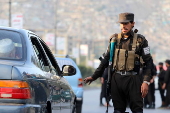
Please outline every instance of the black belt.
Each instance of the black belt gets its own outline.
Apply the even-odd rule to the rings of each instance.
[[[124,76],[129,75],[137,75],[137,72],[131,71],[117,71],[116,73],[120,74],[121,75],[126,75]]]

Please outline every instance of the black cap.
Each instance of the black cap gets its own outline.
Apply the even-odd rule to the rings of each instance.
[[[160,62],[157,64],[162,65],[163,65],[163,62]]]
[[[170,60],[168,58],[165,62],[165,63],[170,64]]]
[[[132,13],[120,13],[119,15],[119,19],[118,23],[123,23],[127,22],[134,21],[134,14]]]

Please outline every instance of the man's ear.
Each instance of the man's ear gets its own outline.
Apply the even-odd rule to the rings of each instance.
[[[134,27],[135,23],[134,21],[132,24],[132,29]]]

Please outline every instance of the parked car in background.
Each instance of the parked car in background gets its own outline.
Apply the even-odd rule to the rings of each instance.
[[[76,69],[70,65],[66,65],[62,67],[61,71],[52,53],[48,47],[43,40],[34,33],[28,30],[8,28],[4,27],[0,27],[0,104],[0,112],[3,113],[55,113],[69,113],[73,113],[76,105],[76,96],[73,91],[71,87],[67,81],[63,76],[70,76],[76,74]]]
[[[61,70],[62,68],[62,66],[65,65],[71,65],[75,67],[76,69],[76,74],[72,76],[64,76],[64,79],[65,77],[71,86],[73,90],[76,95],[77,99],[76,97],[77,102],[75,103],[77,103],[76,107],[76,111],[77,113],[81,113],[82,109],[83,99],[83,81],[81,73],[78,67],[74,61],[70,58],[60,58],[56,57],[56,59]]]

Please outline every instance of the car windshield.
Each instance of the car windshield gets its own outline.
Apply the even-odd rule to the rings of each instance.
[[[23,53],[22,50],[22,43],[20,34],[16,32],[4,30],[0,30],[0,59],[13,60],[22,59],[23,55],[21,54]]]

